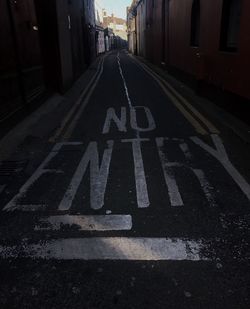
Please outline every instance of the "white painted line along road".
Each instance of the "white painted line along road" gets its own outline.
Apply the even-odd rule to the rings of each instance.
[[[129,260],[152,261],[207,261],[208,259],[202,256],[201,253],[203,246],[201,241],[184,240],[177,238],[149,238],[105,237],[100,237],[96,238],[75,238],[54,240],[39,244],[14,246],[12,247],[0,247],[0,258],[22,258],[68,260]]]
[[[135,108],[133,107],[129,93],[128,88],[123,72],[121,65],[120,59],[120,55],[118,51],[117,57],[117,61],[120,74],[122,79],[125,92],[128,103],[129,109],[130,107],[130,112]],[[138,130],[135,130],[136,138],[140,138],[140,134]]]
[[[39,223],[35,228],[36,231],[51,230],[60,230],[66,227],[76,227],[80,231],[111,231],[128,230],[132,230],[132,219],[130,215],[106,215],[84,216],[60,215],[58,216],[49,216],[51,217],[41,219]]]

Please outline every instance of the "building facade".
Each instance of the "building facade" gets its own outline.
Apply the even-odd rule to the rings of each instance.
[[[0,102],[0,123],[4,121],[13,114],[19,110],[24,109],[29,109],[35,101],[49,91],[56,91],[63,92],[68,89],[94,59],[96,55],[94,0],[0,0]]]
[[[129,39],[129,48],[132,52],[136,51],[139,55],[144,56],[155,64],[164,66],[180,75],[184,75],[188,78],[201,81],[223,91],[227,91],[243,98],[250,99],[249,79],[248,74],[250,67],[249,55],[250,53],[250,1],[246,0],[220,0],[216,1],[198,0],[138,0],[133,2],[128,12],[128,17],[133,13],[136,26],[136,44]],[[129,38],[133,35],[129,30],[128,36]],[[137,50],[133,47],[137,45]]]
[[[103,27],[105,28],[109,28],[113,30],[114,34],[124,40],[127,40],[127,24],[126,20],[114,16],[114,14],[111,14],[111,16],[108,16],[106,11],[104,9],[103,12]]]

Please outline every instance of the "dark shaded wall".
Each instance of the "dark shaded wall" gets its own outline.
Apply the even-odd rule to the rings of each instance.
[[[146,57],[151,61],[159,65],[165,65],[171,68],[181,71],[195,80],[201,80],[222,90],[225,90],[243,97],[250,99],[249,75],[250,65],[249,54],[250,56],[250,0],[242,0],[242,11],[239,38],[239,47],[237,52],[221,51],[220,43],[223,0],[212,1],[200,0],[200,42],[199,47],[192,47],[190,43],[191,37],[191,16],[193,0],[147,0],[145,4],[146,8],[145,51]]]
[[[95,46],[93,35],[94,31],[93,23],[93,17],[94,11],[93,0],[35,0],[40,32],[40,38],[45,69],[47,86],[53,89],[63,92],[68,89],[77,78],[83,73],[86,68],[94,59],[96,54],[93,46]]]
[[[46,94],[56,91],[64,93],[80,76],[96,57],[95,44],[95,21],[94,0],[0,0],[0,124],[17,112],[25,110],[30,111],[36,105],[32,103],[41,102]]]
[[[89,66],[91,62],[95,59],[97,51],[96,50],[96,39],[95,18],[95,11],[94,0],[83,0],[84,16],[83,14],[84,23],[83,21],[84,35],[84,46],[87,47],[85,46],[89,47],[84,49],[84,53],[86,61],[86,62]]]
[[[42,63],[36,14],[33,0],[17,1],[1,0],[0,3],[0,122],[6,118],[10,114],[24,107],[28,107],[35,98],[40,95],[44,88],[43,69]]]

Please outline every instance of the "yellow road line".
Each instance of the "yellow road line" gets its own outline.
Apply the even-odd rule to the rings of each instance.
[[[68,124],[75,113],[77,109],[81,105],[83,97],[85,97],[86,94],[89,89],[89,87],[93,82],[95,80],[99,73],[99,70],[103,62],[103,58],[98,65],[97,71],[91,79],[90,81],[83,92],[82,92],[80,96],[74,105],[63,120],[60,126],[56,131],[54,135],[49,138],[49,142],[54,143],[61,135],[67,125]]]
[[[182,96],[167,82],[164,79],[160,78],[162,81],[174,94],[190,111],[192,111],[193,114],[209,129],[210,133],[217,134],[219,134],[220,133],[218,129],[207,119],[195,108]]]
[[[210,133],[214,134],[218,134],[221,132],[207,119],[195,108],[182,96],[165,80],[157,74],[147,66],[138,61],[138,60],[134,58],[132,58],[136,60],[139,65],[153,77],[157,82],[157,79],[162,82],[165,86],[166,90],[168,93],[172,92],[172,98],[174,97],[177,99],[198,118],[203,125],[209,129]],[[190,120],[191,118],[195,118],[190,115],[191,116]]]
[[[70,123],[67,129],[67,130],[63,136],[63,141],[68,140],[71,136],[77,124],[77,123],[81,116],[83,112],[97,85],[103,72],[103,62],[105,61],[102,61],[101,69],[95,81],[95,82],[89,90],[87,96],[82,103],[77,113],[73,119]]]
[[[170,99],[172,102],[176,107],[183,115],[195,129],[199,134],[204,135],[208,135],[208,131],[190,114],[176,98],[166,87],[162,81],[154,73],[149,71],[148,68],[142,65],[137,61],[140,66],[157,82],[164,92]]]

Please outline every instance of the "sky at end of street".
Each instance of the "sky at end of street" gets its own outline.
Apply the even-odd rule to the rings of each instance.
[[[96,9],[100,10],[100,9],[104,8],[106,9],[108,14],[114,13],[115,16],[118,17],[126,19],[126,8],[131,5],[132,1],[133,0],[95,0]]]

